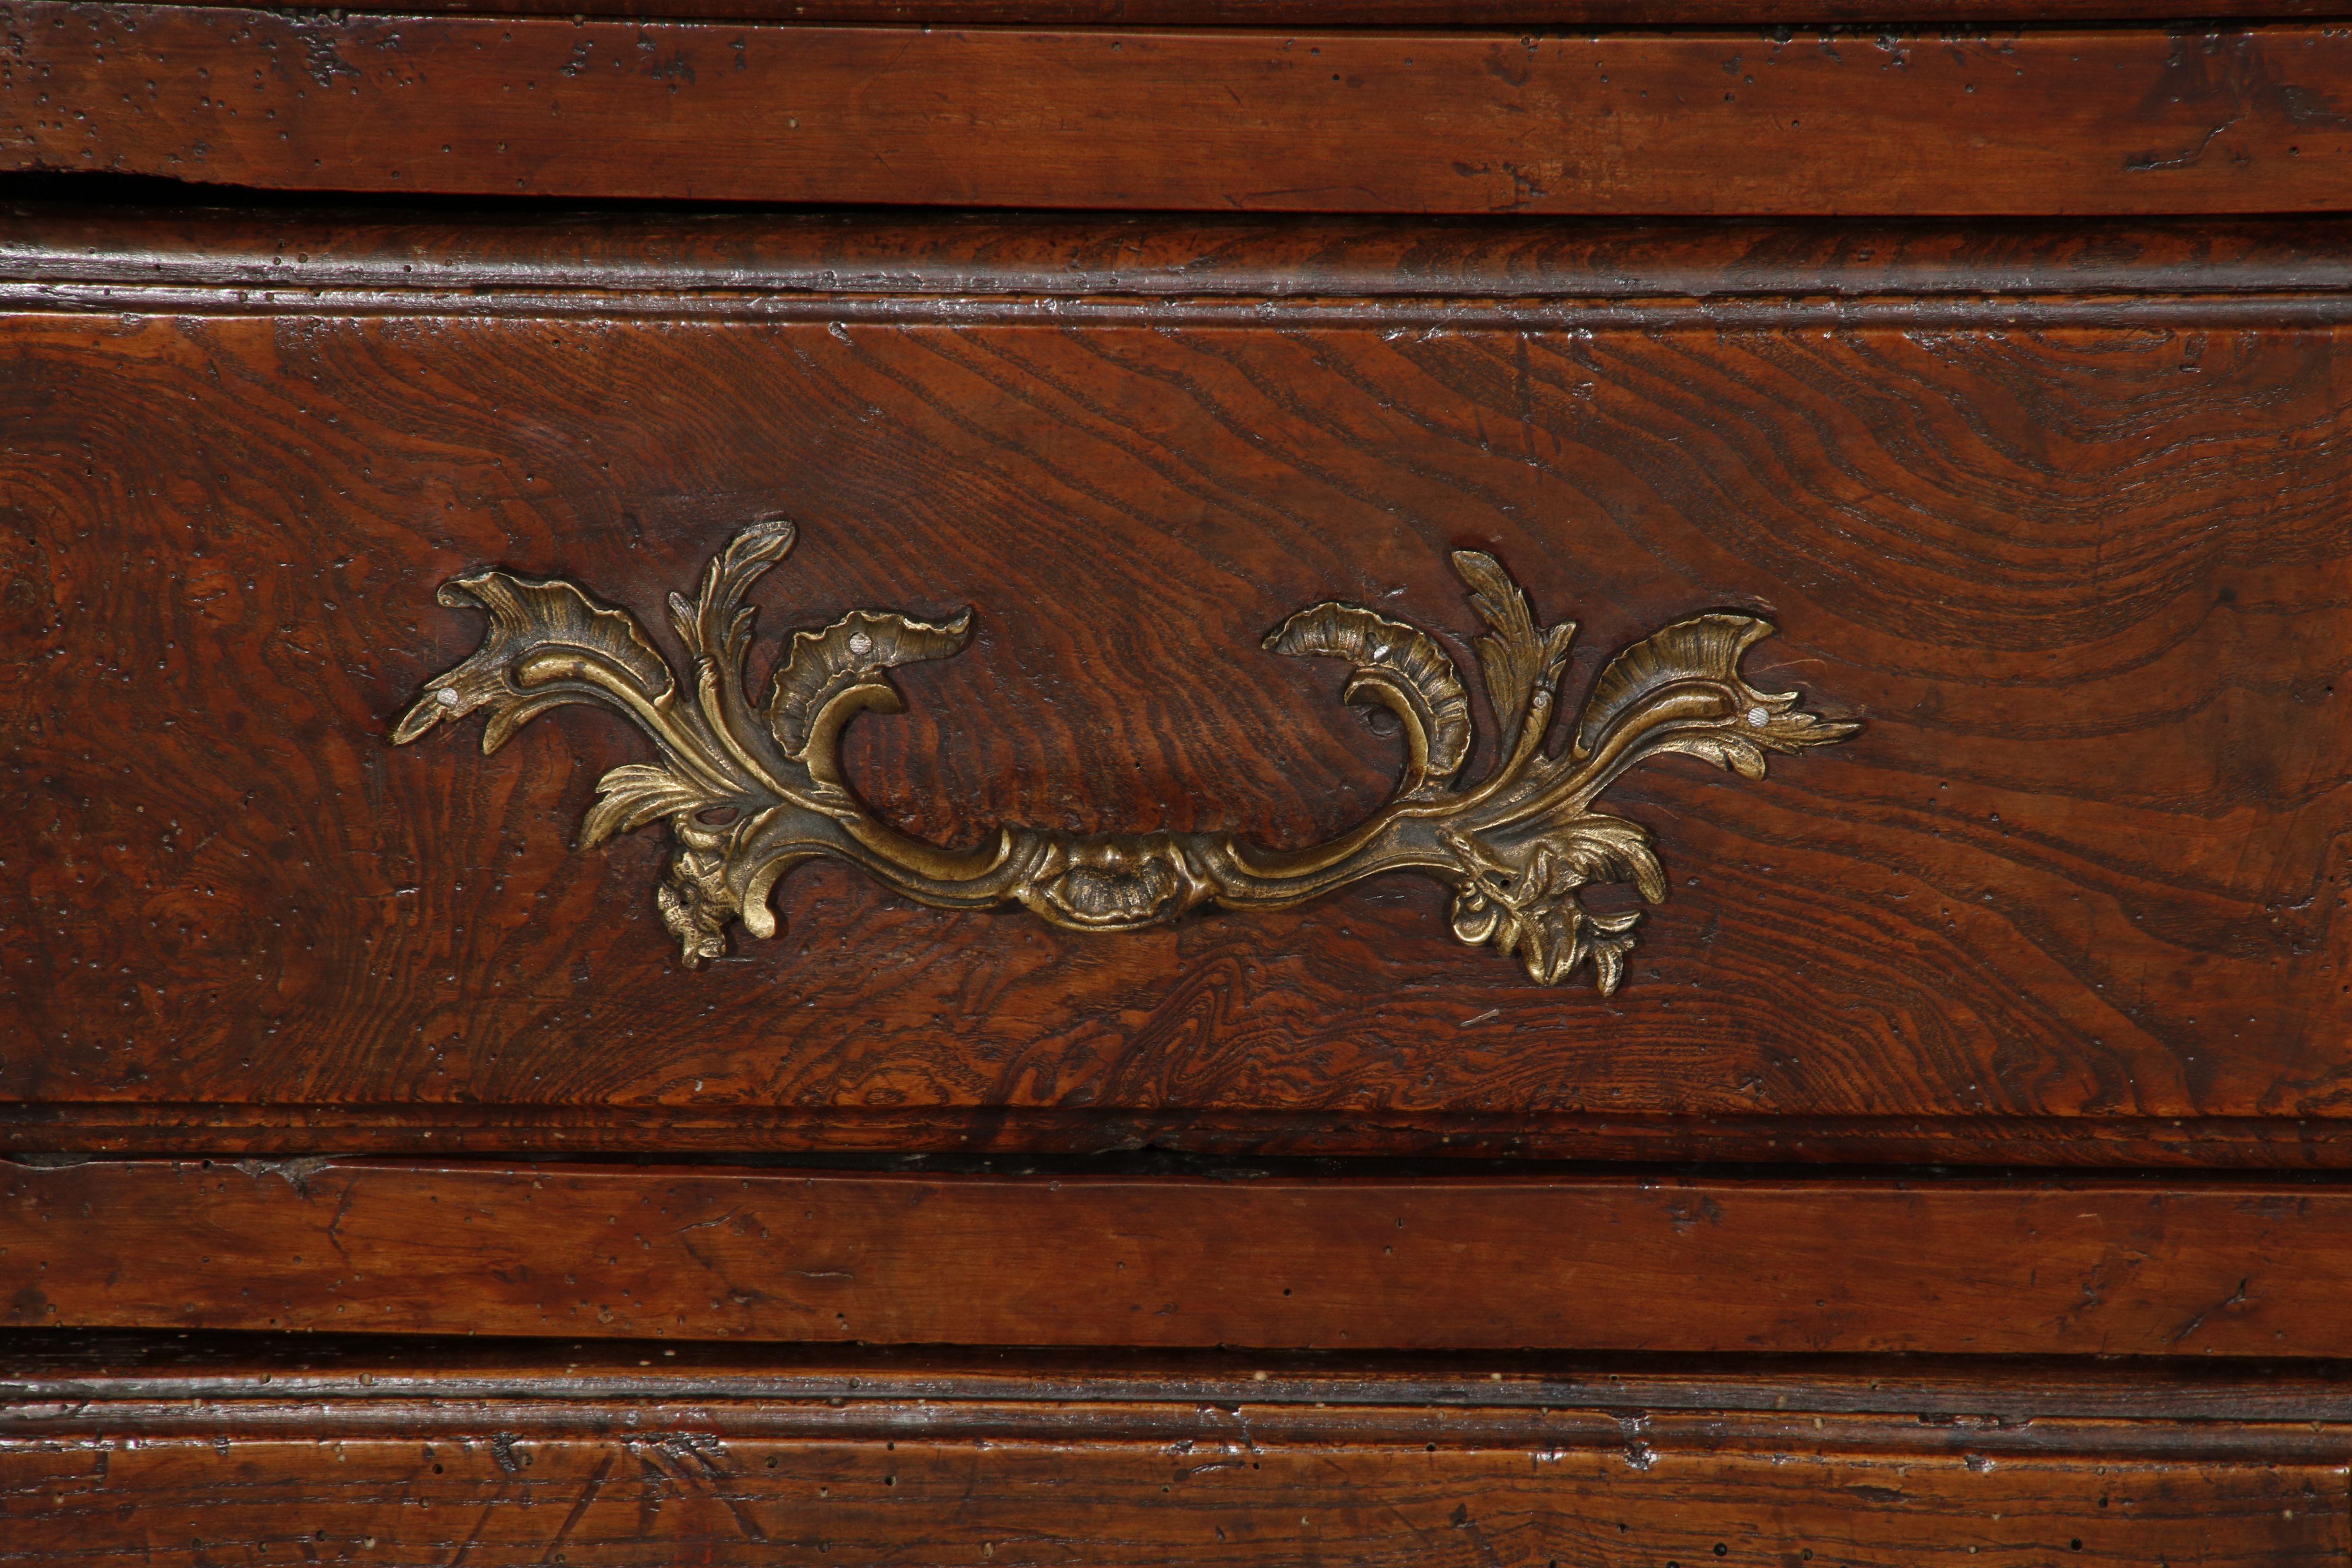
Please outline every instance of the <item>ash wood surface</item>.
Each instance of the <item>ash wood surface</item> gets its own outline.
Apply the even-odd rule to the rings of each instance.
[[[0,1561],[204,1564],[254,1557],[352,1564],[437,1563],[620,1564],[830,1563],[908,1559],[943,1563],[1500,1563],[1648,1568],[1660,1563],[2041,1565],[2052,1563],[2271,1567],[2341,1562],[2347,1548],[2342,1466],[2189,1466],[1661,1453],[1635,1438],[1618,1453],[1266,1445],[1244,1435],[1180,1448],[1044,1442],[786,1443],[716,1439],[691,1430],[658,1434],[217,1442],[168,1438],[0,1445]]]
[[[0,1170],[0,1259],[19,1285],[5,1310],[15,1325],[996,1344],[1770,1352],[2256,1356],[2352,1354],[2340,1301],[2352,1284],[2352,1198],[2327,1184],[1552,1177],[1333,1178],[1009,1177],[315,1161],[282,1166],[133,1162]]]
[[[1877,35],[1063,30],[746,25],[460,16],[370,18],[218,8],[75,5],[26,0],[5,8],[13,47],[0,71],[0,168],[110,172],[283,189],[1126,209],[1663,214],[2211,214],[2338,208],[2352,158],[2352,38],[2325,26],[2227,27],[2179,36],[2161,27]]]
[[[887,321],[825,321],[805,282],[854,240],[754,275],[730,315],[614,319],[577,257],[565,314],[457,315],[448,295],[384,287],[390,265],[518,271],[527,247],[286,229],[289,295],[310,281],[362,288],[366,313],[282,313],[234,285],[0,321],[6,1134],[20,1148],[1116,1148],[2342,1164],[2349,526],[2342,363],[2326,246],[2251,232],[2210,252],[2270,313],[2263,257],[2319,318],[2305,326],[2231,324],[2223,297],[2164,293],[2195,255],[2177,234],[2124,243],[2151,256],[2155,291],[2052,309],[2123,313],[2014,331],[2019,305],[1951,300],[1930,324],[1826,318],[1773,281],[1749,256],[1739,319],[1728,303],[1639,300],[1633,317],[1579,288],[1647,288],[1654,275],[1525,238],[1152,240],[1153,278],[1217,256],[1248,330],[1190,326],[1148,301],[1084,331],[992,316],[979,293],[896,295]],[[657,833],[575,854],[591,781],[638,753],[635,738],[572,711],[485,760],[466,735],[393,751],[384,732],[431,672],[479,635],[478,620],[431,600],[443,579],[486,565],[566,574],[656,619],[659,600],[750,514],[783,510],[807,541],[761,590],[771,638],[865,604],[943,616],[971,605],[975,645],[905,677],[912,710],[850,731],[850,775],[892,819],[942,842],[971,841],[999,819],[1076,829],[1226,828],[1276,844],[1328,835],[1372,809],[1389,786],[1395,742],[1370,732],[1313,664],[1267,657],[1258,643],[1298,605],[1337,596],[1390,608],[1458,636],[1467,620],[1445,552],[1493,550],[1550,614],[1580,619],[1580,693],[1603,657],[1663,622],[1709,607],[1745,609],[1782,633],[1750,657],[1761,682],[1869,727],[1836,751],[1784,762],[1759,785],[1691,763],[1657,767],[1604,803],[1650,825],[1673,874],[1623,991],[1538,988],[1447,934],[1436,890],[1402,881],[1286,913],[1103,939],[897,904],[854,877],[817,868],[784,882],[782,938],[684,973],[649,907]],[[1539,330],[1386,325],[1380,310],[1446,288],[1520,288],[1530,278],[1549,313]],[[935,232],[901,247],[1016,294],[1075,253],[1069,230],[958,248]],[[1296,254],[1332,256],[1355,290],[1387,289],[1293,325],[1245,289]],[[92,239],[8,265],[33,287],[141,288],[143,257],[124,248],[108,283]],[[1779,277],[1791,292],[1889,265],[1869,247],[1802,246]],[[2072,262],[2009,237],[1985,240],[1988,276],[2046,289]],[[1970,253],[1949,235],[1918,253],[1955,280]],[[1073,293],[1117,290],[1117,268],[1097,263]],[[1695,236],[1659,277],[1705,270]],[[760,250],[756,234],[704,247],[718,260]],[[2108,249],[2091,278],[2108,290],[2130,268]]]
[[[784,1561],[1528,1563],[2294,1562],[2343,1555],[2347,1405],[2341,1365],[1821,1358],[1400,1357],[1043,1352],[300,1336],[139,1336],[16,1332],[0,1347],[0,1560],[216,1563],[234,1553],[331,1563]]]

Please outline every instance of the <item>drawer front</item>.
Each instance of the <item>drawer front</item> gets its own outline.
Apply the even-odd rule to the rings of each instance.
[[[79,218],[29,214],[0,331],[10,739],[0,921],[12,933],[0,1091],[16,1147],[1101,1149],[1153,1141],[1228,1149],[2343,1163],[2352,556],[2340,245],[2328,225],[2105,233],[1559,231],[612,218],[553,262],[530,227]]]

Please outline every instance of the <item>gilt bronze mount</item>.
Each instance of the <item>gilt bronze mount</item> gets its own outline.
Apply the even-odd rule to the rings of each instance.
[[[1452,927],[1459,940],[1517,954],[1535,981],[1558,984],[1588,964],[1604,995],[1619,986],[1641,910],[1595,913],[1580,898],[1588,883],[1630,883],[1652,904],[1665,898],[1666,879],[1644,826],[1591,810],[1593,801],[1632,765],[1667,752],[1699,757],[1752,780],[1765,775],[1767,755],[1842,741],[1860,727],[1802,711],[1800,694],[1758,691],[1738,672],[1744,653],[1775,628],[1744,614],[1708,613],[1665,626],[1608,661],[1562,743],[1547,746],[1575,624],[1539,625],[1523,591],[1491,555],[1461,550],[1451,558],[1486,628],[1473,646],[1499,733],[1494,765],[1475,784],[1460,783],[1475,736],[1470,698],[1450,654],[1428,633],[1357,605],[1326,602],[1297,612],[1264,640],[1271,652],[1340,658],[1352,667],[1343,700],[1381,704],[1400,720],[1408,755],[1397,790],[1377,815],[1329,841],[1300,850],[1273,851],[1225,834],[1158,832],[1084,837],[1008,825],[976,847],[951,852],[906,836],[876,816],[842,776],[838,739],[856,712],[901,710],[890,668],[958,653],[970,639],[971,612],[938,625],[880,610],[855,610],[824,628],[796,630],[761,703],[751,700],[745,670],[754,614],[744,595],[795,542],[793,524],[772,519],[744,528],[706,568],[697,597],[669,596],[670,622],[694,660],[683,684],[634,616],[562,580],[532,581],[491,569],[444,584],[440,604],[487,612],[490,624],[478,650],[428,683],[392,731],[395,744],[486,708],[486,754],[534,717],[565,702],[597,703],[635,722],[662,756],[607,772],[582,826],[581,847],[666,819],[676,846],[655,900],[690,967],[724,953],[732,921],[760,938],[778,933],[769,893],[793,867],[820,856],[848,862],[902,895],[934,907],[966,910],[1012,902],[1071,931],[1116,932],[1166,922],[1206,903],[1239,910],[1288,908],[1369,877],[1409,870],[1453,889]]]

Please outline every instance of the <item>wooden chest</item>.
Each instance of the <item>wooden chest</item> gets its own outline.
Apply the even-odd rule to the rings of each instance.
[[[368,15],[36,1],[0,9],[0,1562],[478,1563],[2341,1563],[2352,1557],[2352,35],[2317,11],[2196,25],[2135,8],[1692,5],[821,0],[713,22],[700,9]]]

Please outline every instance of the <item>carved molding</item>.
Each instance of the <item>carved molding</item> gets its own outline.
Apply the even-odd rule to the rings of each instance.
[[[1756,616],[1711,612],[1667,626],[1609,660],[1561,742],[1548,745],[1575,623],[1539,624],[1524,592],[1491,555],[1462,550],[1452,556],[1485,629],[1473,644],[1486,697],[1499,726],[1493,766],[1473,784],[1460,781],[1475,741],[1471,699],[1451,656],[1425,631],[1354,605],[1322,603],[1296,613],[1264,642],[1275,653],[1339,658],[1351,666],[1344,700],[1381,704],[1400,720],[1408,753],[1397,790],[1377,815],[1324,844],[1276,852],[1221,833],[1077,835],[1006,825],[976,848],[950,851],[904,835],[873,814],[841,773],[842,729],[858,711],[901,710],[890,668],[958,653],[970,639],[971,612],[938,625],[880,610],[855,610],[825,628],[796,630],[761,701],[751,700],[745,676],[754,614],[743,595],[795,542],[793,524],[772,519],[744,528],[706,568],[697,597],[669,596],[670,622],[694,660],[683,682],[634,617],[562,580],[533,581],[492,569],[446,583],[440,604],[487,612],[490,625],[478,651],[430,682],[393,729],[394,743],[414,742],[440,722],[488,710],[482,750],[491,753],[529,720],[566,702],[593,702],[630,719],[655,742],[662,760],[612,769],[582,825],[581,847],[665,820],[677,846],[655,899],[689,967],[723,953],[735,920],[758,938],[779,931],[768,895],[792,868],[819,856],[848,862],[912,900],[954,910],[1014,903],[1067,930],[1116,932],[1168,921],[1207,903],[1238,910],[1289,908],[1364,879],[1401,871],[1429,876],[1453,889],[1452,929],[1461,941],[1517,954],[1536,981],[1558,984],[1588,965],[1604,995],[1618,987],[1642,911],[1590,911],[1580,893],[1590,883],[1629,883],[1651,904],[1665,898],[1666,878],[1644,826],[1591,810],[1593,802],[1631,766],[1668,752],[1699,757],[1751,780],[1764,777],[1767,756],[1842,741],[1861,727],[1803,711],[1800,694],[1758,691],[1738,670],[1746,651],[1775,629]]]

